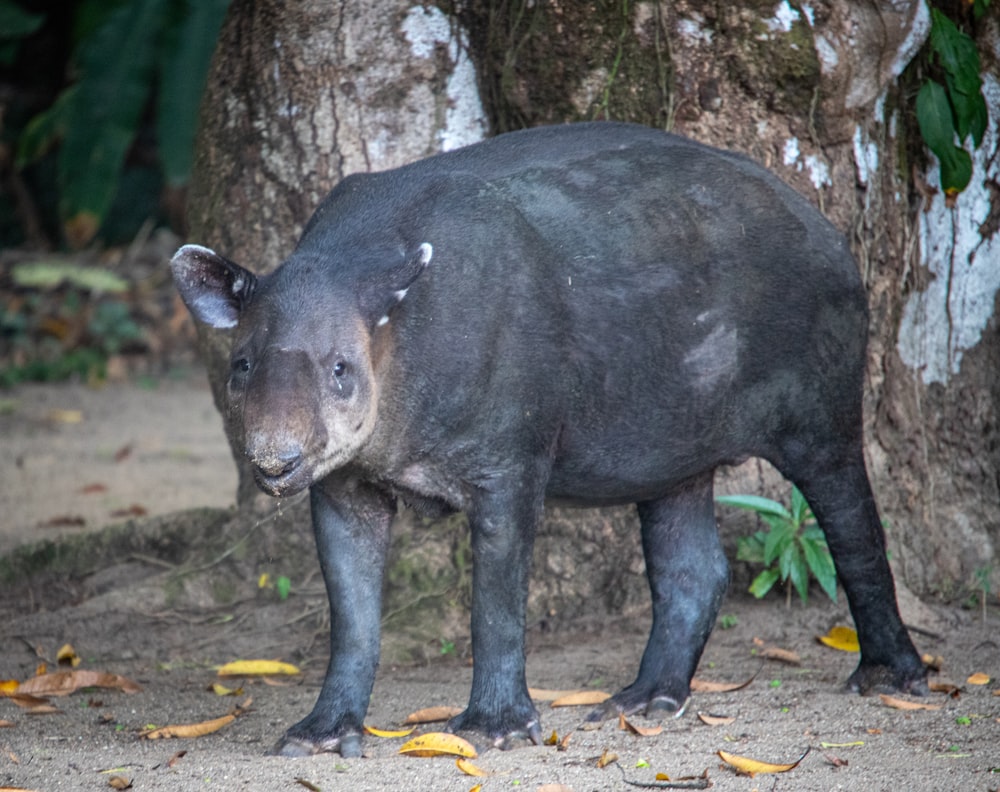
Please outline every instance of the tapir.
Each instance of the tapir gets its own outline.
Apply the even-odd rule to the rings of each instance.
[[[884,536],[863,458],[862,398],[868,316],[864,286],[844,238],[807,200],[750,159],[654,129],[609,122],[544,127],[510,133],[385,172],[347,176],[322,201],[290,256],[275,271],[261,277],[203,246],[184,245],[171,260],[176,287],[196,320],[230,331],[232,354],[225,399],[260,488],[282,498],[309,488],[314,531],[331,610],[330,662],[315,709],[280,738],[274,752],[292,756],[328,751],[357,756],[378,660],[382,578],[397,499],[436,512],[462,511],[468,515],[474,557],[470,631],[475,665],[468,705],[446,728],[501,747],[540,738],[540,721],[526,687],[524,640],[526,599],[533,540],[546,499],[581,506],[636,503],[652,606],[652,627],[635,680],[587,717],[594,722],[620,714],[680,715],[730,577],[713,512],[713,470],[754,456],[768,460],[804,493],[824,533],[856,625],[862,653],[848,684],[855,690],[925,691],[925,671],[899,615]]]

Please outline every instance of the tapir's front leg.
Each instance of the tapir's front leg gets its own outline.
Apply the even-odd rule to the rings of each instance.
[[[274,747],[273,753],[286,756],[298,756],[337,751],[344,757],[360,755],[363,722],[368,706],[378,663],[382,580],[389,539],[389,528],[395,509],[391,498],[365,484],[332,476],[311,487],[311,503],[317,548],[330,603],[331,644],[329,665],[319,698],[310,715],[290,728]]]
[[[448,731],[467,731],[486,738],[488,744],[504,748],[516,739],[529,739],[537,745],[542,740],[538,714],[528,695],[525,674],[524,634],[526,601],[534,532],[542,511],[543,493],[539,488],[539,476],[525,476],[526,480],[510,484],[507,489],[484,496],[469,514],[472,532],[473,566],[471,629],[474,661],[472,689],[467,709],[448,723]]]

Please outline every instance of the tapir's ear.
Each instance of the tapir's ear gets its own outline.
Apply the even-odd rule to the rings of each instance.
[[[431,244],[424,242],[399,265],[390,268],[370,279],[362,286],[360,296],[360,306],[362,314],[372,327],[387,324],[392,309],[402,301],[411,285],[422,273],[431,260],[433,249]]]
[[[194,317],[205,324],[220,329],[236,327],[240,315],[252,297],[257,281],[254,274],[207,248],[196,245],[185,245],[178,250],[171,261],[174,282],[184,302]]]

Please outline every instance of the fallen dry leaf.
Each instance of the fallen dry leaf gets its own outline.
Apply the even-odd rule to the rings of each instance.
[[[952,683],[944,681],[932,681],[928,683],[929,690],[933,692],[943,693],[951,697],[956,699],[960,698],[961,691],[959,687]]]
[[[175,766],[181,758],[185,756],[187,752],[186,750],[182,750],[176,752],[166,763],[167,768],[171,768]]]
[[[528,692],[531,699],[538,701],[551,701],[577,692],[578,689],[566,690],[544,689],[528,687]]]
[[[573,792],[572,787],[557,783],[547,784],[537,787],[536,792]]]
[[[35,790],[25,788],[4,786],[0,788],[0,792],[38,792]]]
[[[558,737],[557,733],[554,729],[551,736],[543,740],[543,744],[549,746],[553,746],[558,744]]]
[[[617,754],[605,749],[602,753],[597,762],[597,768],[602,769],[618,761],[619,758]]]
[[[734,754],[721,750],[716,753],[725,763],[736,769],[738,773],[752,777],[758,774],[771,774],[787,772],[797,767],[809,752],[809,748],[794,762],[781,764],[765,762],[755,759]]]
[[[643,727],[637,726],[627,720],[624,714],[619,714],[619,729],[629,732],[638,736],[655,736],[661,733],[663,729],[662,725],[658,725],[651,727]]]
[[[714,715],[706,713],[698,712],[697,716],[704,724],[715,727],[716,726],[730,725],[735,722],[736,718],[731,716],[724,716]]]
[[[122,509],[112,510],[109,514],[112,518],[119,519],[134,517],[143,517],[148,514],[148,510],[140,504],[134,504]]]
[[[209,689],[217,695],[220,696],[241,696],[245,693],[243,687],[230,688],[218,683],[213,683]]]
[[[81,661],[75,650],[71,644],[66,643],[57,651],[57,664],[61,666],[69,666],[73,668],[77,667]]]
[[[793,651],[775,647],[768,647],[761,652],[760,656],[764,658],[781,662],[792,665],[801,665],[801,659],[799,654]]]
[[[462,708],[446,706],[435,706],[416,711],[408,715],[404,722],[407,724],[421,724],[446,721],[462,712]]]
[[[880,694],[880,698],[884,704],[890,707],[902,710],[938,710],[942,709],[942,705],[924,703],[910,701],[884,694]]]
[[[198,723],[181,725],[169,725],[139,734],[142,738],[150,740],[176,738],[191,738],[203,736],[218,731],[236,719],[236,715],[228,714],[218,718]]]
[[[477,777],[483,777],[489,774],[466,759],[462,758],[458,758],[456,761],[456,766],[466,775]]]
[[[83,422],[83,414],[81,410],[51,409],[46,415],[47,420],[56,423],[75,424]]]
[[[437,732],[431,732],[411,739],[399,749],[399,753],[410,756],[421,757],[429,757],[443,755],[454,755],[469,758],[477,758],[477,752],[471,744],[459,736],[447,733]]]
[[[570,741],[572,737],[572,732],[567,732],[559,743],[557,747],[557,751],[563,752],[567,751]]]
[[[59,515],[43,522],[38,523],[37,527],[44,529],[49,528],[76,527],[84,527],[86,524],[86,519],[78,515]]]
[[[385,730],[365,725],[363,728],[365,732],[373,736],[383,738],[400,738],[409,736],[413,732],[415,727],[401,730]]]
[[[20,684],[19,680],[13,679],[9,679],[7,680],[0,680],[0,696],[5,696],[10,694],[16,692]]]
[[[77,493],[84,494],[99,494],[107,492],[107,486],[100,483],[91,483],[79,489]]]
[[[308,789],[312,792],[322,792],[320,787],[305,779],[300,777],[296,777],[295,780],[298,784]]]
[[[845,767],[849,765],[848,760],[843,759],[833,754],[827,753],[823,753],[824,757],[832,766],[837,767]]]
[[[921,656],[921,661],[927,668],[936,672],[940,672],[944,665],[944,657],[940,655],[935,656],[926,653]]]
[[[567,694],[551,701],[551,707],[555,708],[559,707],[572,706],[595,705],[602,703],[611,697],[610,694],[600,691],[592,691],[583,690]]]
[[[137,693],[142,689],[137,683],[119,675],[89,670],[74,670],[49,673],[34,677],[21,683],[18,688],[18,693],[25,693],[33,695],[62,696],[68,695],[82,688],[92,687],[118,689],[126,693]]]
[[[990,683],[991,679],[986,673],[977,672],[969,676],[966,680],[967,684],[976,685],[985,685]]]
[[[826,635],[817,637],[818,641],[827,646],[834,649],[847,652],[859,652],[860,648],[856,631],[852,628],[844,626],[835,626],[830,629]]]
[[[696,677],[691,680],[690,686],[691,692],[733,692],[745,688],[753,682],[757,674],[742,682],[719,682],[702,680]]]
[[[28,694],[15,693],[4,696],[18,706],[24,709],[32,710],[47,706],[51,706],[47,699]]]
[[[15,726],[13,722],[1,719],[0,720],[0,728],[11,728]]]
[[[236,660],[221,666],[217,672],[219,676],[256,676],[279,675],[296,675],[300,673],[299,668],[292,664],[275,660]]]
[[[132,788],[132,780],[124,776],[116,775],[110,777],[108,780],[108,785],[112,788],[118,790],[124,790]]]

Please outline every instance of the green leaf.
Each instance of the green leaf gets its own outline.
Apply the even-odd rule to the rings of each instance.
[[[807,501],[797,487],[793,486],[791,496],[791,518],[796,526],[801,526],[811,519],[812,515]]]
[[[951,74],[964,83],[974,79],[977,83],[979,79],[979,56],[975,43],[965,34],[946,16],[936,8],[931,9],[932,24],[929,40],[931,48],[938,56],[945,71]]]
[[[941,168],[940,180],[942,188],[949,196],[965,189],[971,179],[972,171],[972,160],[968,152],[954,145],[956,133],[952,117],[952,112],[944,87],[932,80],[928,80],[918,93],[916,105],[918,122],[925,143],[938,158]]]
[[[33,263],[16,265],[12,270],[12,281],[21,288],[48,289],[56,288],[64,283],[94,293],[124,293],[128,287],[127,282],[112,272],[104,269],[85,267],[60,261],[41,261]]]
[[[71,86],[60,93],[53,105],[30,120],[18,139],[15,166],[21,169],[41,159],[47,152],[65,133],[72,121],[72,115],[76,94],[76,86]]]
[[[791,515],[783,505],[773,500],[759,496],[751,495],[727,495],[714,498],[718,503],[752,511],[762,515],[771,515],[791,519]]]
[[[0,41],[17,40],[27,37],[37,31],[42,25],[45,19],[45,15],[33,14],[26,12],[18,5],[10,0],[0,0]]]
[[[788,576],[804,604],[808,601],[809,570],[805,559],[798,545],[793,543],[786,554],[787,560]]]
[[[809,570],[832,601],[836,602],[837,593],[836,580],[836,572],[834,563],[824,540],[817,541],[803,537],[800,543]]]
[[[737,560],[758,563],[764,563],[764,540],[765,534],[762,532],[757,532],[753,537],[742,537],[738,538],[737,549]]]
[[[196,128],[200,98],[202,94],[210,61],[229,0],[187,0],[177,5],[184,13],[174,15],[164,35],[161,59],[157,117],[157,135],[159,151],[167,182],[175,187],[185,184],[190,176],[193,159],[193,145]]]
[[[768,592],[779,579],[779,573],[777,569],[769,568],[760,573],[754,580],[749,588],[749,592],[759,599],[765,596]]]
[[[789,523],[785,523],[783,527],[772,528],[765,539],[764,550],[764,564],[769,565],[783,554],[788,546],[792,543],[795,533],[795,527]],[[787,577],[783,573],[782,578]]]
[[[77,245],[85,244],[104,217],[114,197],[125,156],[133,141],[152,85],[157,35],[168,0],[133,0],[110,13],[99,28],[82,43],[79,56],[81,76],[72,108],[73,123],[67,130],[59,155],[60,211],[70,242]]]

